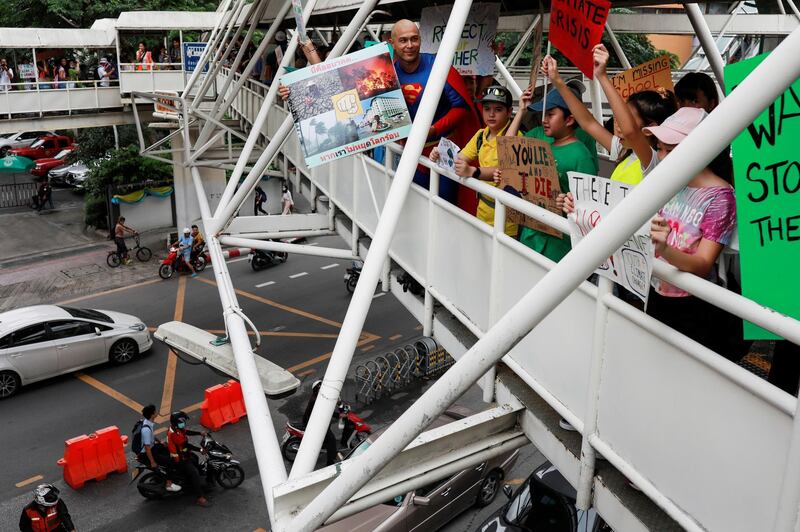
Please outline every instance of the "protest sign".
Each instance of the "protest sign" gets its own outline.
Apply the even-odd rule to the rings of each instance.
[[[556,206],[556,199],[561,192],[556,164],[550,145],[546,142],[533,138],[501,136],[497,138],[498,166],[502,171],[501,189],[524,199],[557,214],[563,214]],[[506,222],[523,225],[559,238],[564,238],[561,232],[545,224],[516,211],[509,209]]]
[[[455,163],[457,155],[461,149],[454,143],[445,137],[442,137],[438,145],[439,159],[437,165],[444,169],[455,172]]]
[[[590,79],[593,79],[593,63],[592,48],[601,42],[602,34],[611,5],[610,0],[552,0],[551,5],[549,32],[549,41],[560,51],[582,72]]]
[[[800,153],[797,148],[797,140],[800,136],[800,80],[797,80],[774,102],[757,117],[732,143],[742,284],[742,295],[790,317],[800,320],[800,279],[796,273],[800,258]],[[730,92],[762,62],[768,53],[751,59],[727,65],[724,72],[726,89]],[[775,339],[779,337],[749,322],[744,323],[744,334],[746,339]]]
[[[611,81],[617,91],[623,99],[627,101],[630,96],[636,93],[647,90],[656,91],[660,89],[674,91],[674,86],[672,80],[670,58],[668,55],[663,55],[624,71],[613,77]]]
[[[294,119],[295,127],[307,166],[313,167],[391,142],[406,138],[411,128],[411,120],[390,55],[388,44],[381,43],[338,58],[291,72],[283,76],[280,81],[290,89],[288,104]]]
[[[535,27],[531,40],[533,51],[531,63],[531,69],[529,83],[529,87],[536,87],[536,83],[542,60],[542,43],[544,23],[544,13],[543,6],[540,2],[539,7],[539,20]]]
[[[472,5],[453,59],[453,66],[463,75],[490,75],[494,74],[495,54],[492,48],[496,34],[500,8],[500,3],[477,3]],[[421,37],[421,52],[437,54],[453,5],[427,7],[422,10],[420,31]]]
[[[574,198],[575,212],[569,216],[570,234],[573,248],[585,236],[623,200],[626,195],[633,187],[627,184],[592,175],[569,171],[568,174],[570,191]],[[645,303],[649,292],[654,253],[654,249],[649,232],[650,222],[648,221],[637,230],[622,247],[618,249],[596,269],[595,273],[614,281],[639,297]]]
[[[301,0],[292,0],[292,11],[295,19],[296,25],[296,29],[298,34],[298,38],[301,43],[306,40],[306,28],[303,19],[303,8]]]
[[[37,74],[35,66],[32,62],[28,64],[21,64],[17,65],[19,72],[20,78],[25,79],[36,79],[36,74]]]
[[[207,43],[203,42],[183,42],[183,64],[185,72],[193,72],[198,64],[202,55],[206,48]],[[202,72],[208,72],[209,65],[207,61]]]

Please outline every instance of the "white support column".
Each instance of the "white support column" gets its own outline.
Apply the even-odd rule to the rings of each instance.
[[[199,59],[195,69],[191,74],[184,87],[183,94],[187,96],[195,84],[206,64],[209,63],[215,52],[218,40],[221,36],[222,28],[227,27],[236,8],[230,10],[232,0],[225,0],[224,5],[221,11],[222,13],[210,35],[205,48]],[[119,36],[117,42],[119,47]],[[183,54],[183,48],[180,53]]]
[[[278,252],[291,253],[339,259],[350,260],[356,259],[357,255],[352,254],[349,250],[306,245],[300,244],[290,244],[277,241],[259,240],[251,238],[228,236],[221,236],[219,239],[221,244],[238,247],[245,247]]]
[[[293,479],[313,470],[325,434],[348,372],[354,351],[362,330],[380,274],[420,157],[422,152],[435,111],[442,93],[453,56],[471,5],[471,0],[456,0],[452,10],[418,110],[408,138],[384,208],[377,227],[363,268],[325,374],[320,391],[290,475]],[[312,529],[323,522],[311,517],[311,507],[305,510],[306,518],[298,517],[299,529]]]
[[[431,170],[430,174],[428,195],[428,238],[426,248],[426,267],[424,277],[424,284],[425,288],[424,297],[423,320],[423,335],[433,337],[434,305],[434,297],[431,290],[432,284],[432,272],[435,267],[434,252],[436,244],[436,238],[438,231],[438,225],[436,222],[436,204],[434,200],[439,195],[440,183],[442,178],[438,171]]]
[[[800,63],[795,60],[800,53],[800,29],[789,36],[675,150],[600,223],[525,295],[470,349],[445,373],[362,454],[350,459],[355,463],[345,469],[297,515],[291,524],[294,530],[312,530],[319,526],[397,455],[427,426],[535,327],[579,285],[590,273],[699,172],[793,82],[800,76]],[[796,421],[789,463],[786,471],[782,502],[788,517],[781,531],[790,529],[796,519],[800,489],[800,421]],[[407,146],[395,184],[409,169],[403,162],[417,163],[411,158],[420,152]],[[451,16],[442,44],[447,43],[448,30],[461,30],[464,19],[456,20]],[[318,424],[330,422],[330,411],[319,412],[319,398],[314,414],[327,414],[328,419],[317,419]],[[449,60],[452,49],[444,48],[437,57]],[[363,273],[358,286],[365,290],[370,290]],[[339,339],[344,337],[348,324],[349,311]],[[335,350],[328,371],[337,363]],[[369,259],[363,270],[369,273]]]
[[[724,79],[724,62],[718,49],[700,8],[697,3],[687,3],[684,7],[697,36],[708,60],[722,93],[725,94]]]
[[[213,227],[214,233],[218,232],[228,224],[233,215],[241,206],[260,178],[263,172],[275,156],[290,132],[294,129],[292,116],[287,116],[249,173],[244,182],[234,194],[235,188],[242,171],[234,172],[220,202],[220,206],[215,213],[215,217]],[[329,59],[342,55],[347,48],[347,44],[357,32],[361,23],[369,14],[379,0],[365,0],[351,21],[346,30],[329,55]],[[247,148],[252,138],[254,144],[259,132],[257,125],[262,126],[270,107],[266,103],[261,107],[264,115],[262,123],[258,124],[258,117],[255,123],[241,156],[246,159],[241,165],[243,170],[252,148],[247,152]],[[305,22],[317,0],[308,0],[303,15]],[[273,83],[267,98],[269,100],[270,95],[274,96],[278,84]],[[284,59],[295,51],[289,47]],[[292,41],[296,46],[296,35]]]
[[[512,93],[515,100],[518,100],[521,95],[523,91],[519,86],[502,61],[498,56],[496,56],[495,65],[502,78],[506,81],[507,86]]]
[[[607,325],[608,307],[604,301],[604,297],[612,292],[613,283],[607,278],[600,276],[597,290],[593,336],[593,342],[591,354],[589,380],[589,387],[587,391],[586,410],[581,448],[579,482],[577,488],[577,499],[576,506],[583,510],[588,510],[592,505],[592,491],[594,476],[596,456],[595,450],[590,443],[590,436],[597,432],[597,417],[602,364],[603,360]]]
[[[495,207],[492,238],[492,249],[490,269],[489,310],[489,326],[494,326],[500,316],[500,297],[501,281],[503,277],[503,265],[500,260],[501,248],[499,236],[505,233],[506,215],[506,206],[498,201],[495,201]],[[490,403],[494,401],[495,391],[496,364],[492,366],[484,376],[483,387],[483,402]]]

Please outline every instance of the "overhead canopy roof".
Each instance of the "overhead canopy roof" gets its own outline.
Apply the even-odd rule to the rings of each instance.
[[[114,48],[115,36],[114,31],[91,29],[63,29],[41,28],[0,28],[0,42],[4,48]]]
[[[213,28],[221,14],[216,12],[159,11],[133,11],[121,13],[115,25],[118,30],[161,31],[184,30],[207,30]]]

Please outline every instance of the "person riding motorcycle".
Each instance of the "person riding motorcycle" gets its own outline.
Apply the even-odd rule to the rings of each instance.
[[[191,225],[191,235],[193,239],[192,249],[190,258],[193,263],[200,254],[202,254],[205,248],[205,241],[197,225]]]
[[[191,451],[201,451],[201,449],[189,443],[188,436],[205,435],[201,432],[186,429],[186,423],[190,418],[184,411],[177,411],[170,414],[170,426],[167,437],[169,454],[175,469],[181,472],[193,492],[197,497],[196,503],[205,508],[211,504],[203,495],[200,477],[197,462],[197,458]]]
[[[170,247],[178,247],[181,258],[178,260],[183,260],[192,273],[191,277],[196,277],[197,274],[191,259],[194,240],[191,234],[190,228],[186,227],[183,230],[183,236],[179,237],[177,241],[172,243]]]
[[[59,491],[53,484],[40,484],[34,490],[34,500],[23,509],[20,519],[19,528],[21,532],[75,532],[75,527],[65,503],[59,497]]]
[[[338,449],[335,436],[331,430],[329,424],[323,442],[326,452],[326,465],[331,465],[337,462]],[[317,380],[312,384],[311,395],[303,416],[303,425],[307,426],[317,398],[322,385],[322,380]],[[334,412],[333,418],[338,419],[338,413]]]

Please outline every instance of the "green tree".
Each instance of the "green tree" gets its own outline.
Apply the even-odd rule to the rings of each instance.
[[[138,183],[171,181],[173,176],[171,165],[162,162],[140,156],[137,145],[132,145],[111,152],[109,159],[100,159],[92,168],[85,185],[86,194],[85,209],[85,224],[107,229],[107,218],[106,197],[108,185],[120,185]]]
[[[78,130],[78,134],[76,140],[78,144],[78,148],[74,153],[74,157],[86,162],[104,157],[116,147],[114,137],[113,131],[111,127],[98,127],[96,128],[87,128]],[[132,145],[138,145],[138,139],[135,125],[122,125],[117,127],[120,147],[126,147]]]

